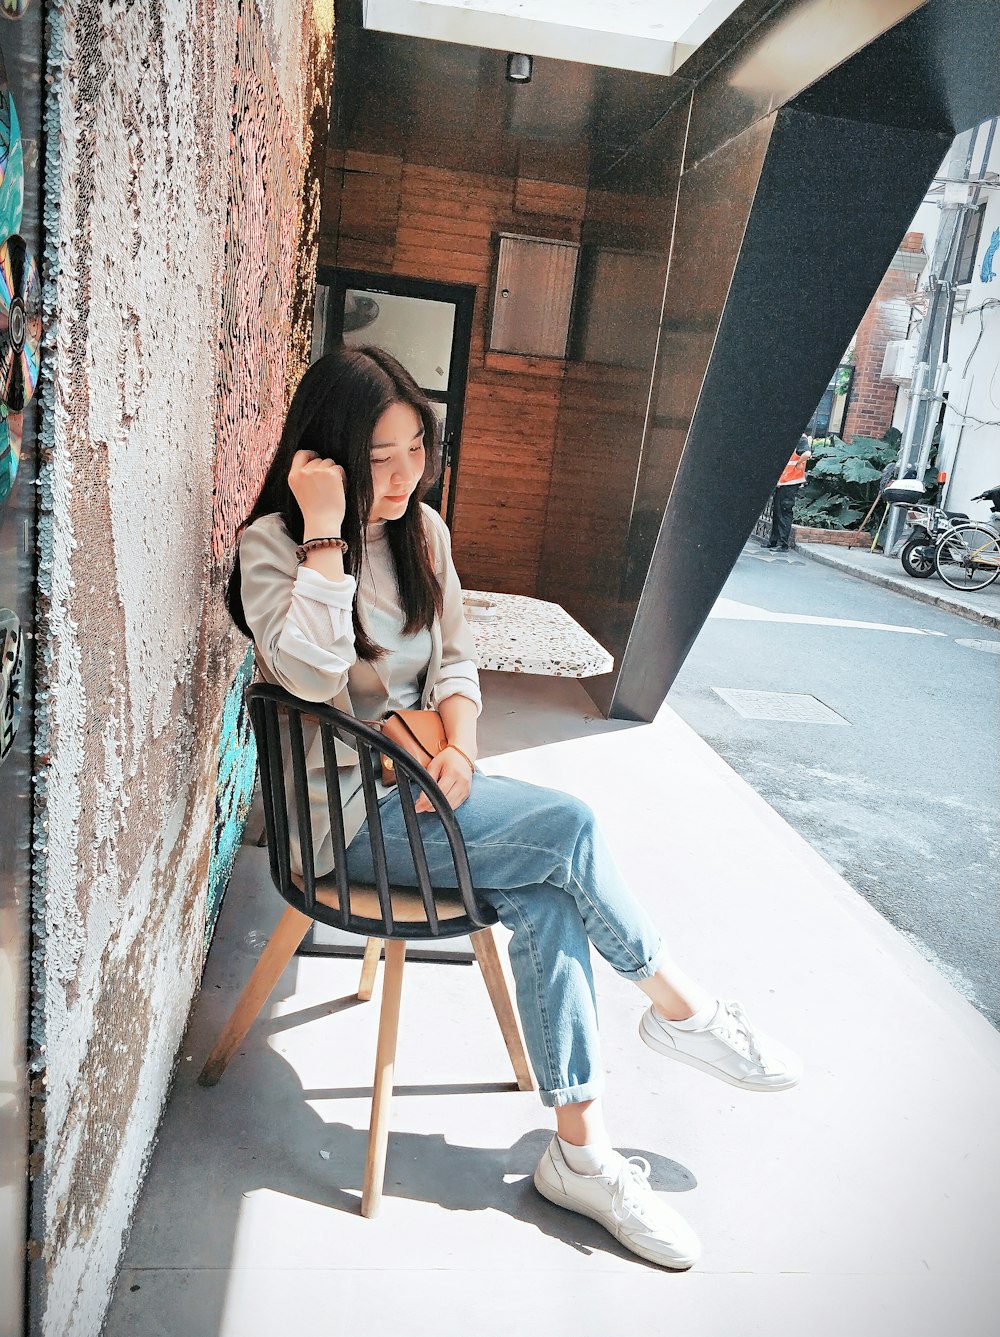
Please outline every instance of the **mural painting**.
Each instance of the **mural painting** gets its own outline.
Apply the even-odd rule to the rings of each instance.
[[[254,658],[250,648],[226,695],[218,752],[218,769],[206,912],[205,947],[209,946],[241,842],[255,787],[257,758],[255,742],[243,695],[253,676]]]

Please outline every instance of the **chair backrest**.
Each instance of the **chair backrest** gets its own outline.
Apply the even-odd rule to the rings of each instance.
[[[456,817],[440,788],[421,764],[372,726],[330,706],[303,701],[277,686],[255,684],[247,689],[246,698],[256,739],[271,877],[280,894],[297,909],[322,922],[370,937],[415,939],[458,936],[496,923],[496,913],[476,898],[464,843]],[[346,854],[345,823],[336,746],[338,741],[358,756],[380,917],[361,916],[353,910]],[[422,918],[401,920],[393,910],[376,782],[382,753],[393,761],[416,879],[412,888],[393,883],[391,888],[420,894],[424,912]],[[316,878],[314,834],[308,786],[304,724],[319,729],[325,766],[326,794],[334,862],[332,875]],[[432,886],[414,796],[421,791],[428,797],[449,843],[455,877],[454,886],[439,889]],[[301,860],[301,875],[293,872],[290,817],[294,817]],[[318,881],[325,890],[335,883],[337,906],[316,898]],[[455,914],[455,898],[460,896],[464,914]],[[448,904],[447,916],[438,913],[442,897]]]

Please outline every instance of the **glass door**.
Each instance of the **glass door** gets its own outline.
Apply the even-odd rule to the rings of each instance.
[[[451,525],[457,486],[462,423],[475,288],[393,276],[322,268],[318,271],[315,352],[326,352],[341,342],[349,346],[372,344],[387,350],[403,364],[430,400],[438,420],[442,445],[440,473],[425,498]]]

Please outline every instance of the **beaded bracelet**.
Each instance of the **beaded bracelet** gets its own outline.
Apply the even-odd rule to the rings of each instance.
[[[348,551],[348,544],[338,536],[330,536],[317,538],[305,539],[295,550],[297,560],[299,564],[303,563],[311,549],[330,547],[338,549],[345,556]]]

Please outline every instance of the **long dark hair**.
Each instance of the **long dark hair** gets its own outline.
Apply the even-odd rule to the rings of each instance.
[[[292,398],[278,447],[255,503],[240,530],[265,515],[278,513],[291,540],[302,542],[304,518],[287,482],[292,460],[297,450],[306,449],[343,467],[346,475],[343,536],[348,545],[347,569],[358,579],[364,558],[366,524],[373,500],[370,453],[375,426],[382,413],[396,403],[408,404],[417,412],[423,425],[426,454],[424,473],[402,517],[385,524],[407,636],[429,627],[442,608],[442,595],[425,537],[420,502],[438,473],[437,423],[429,403],[409,373],[396,359],[378,347],[341,347],[321,357],[306,370]],[[225,596],[229,612],[240,631],[252,640],[243,609],[238,548]],[[352,616],[358,657],[371,662],[385,653],[369,636],[359,621],[356,600]]]

